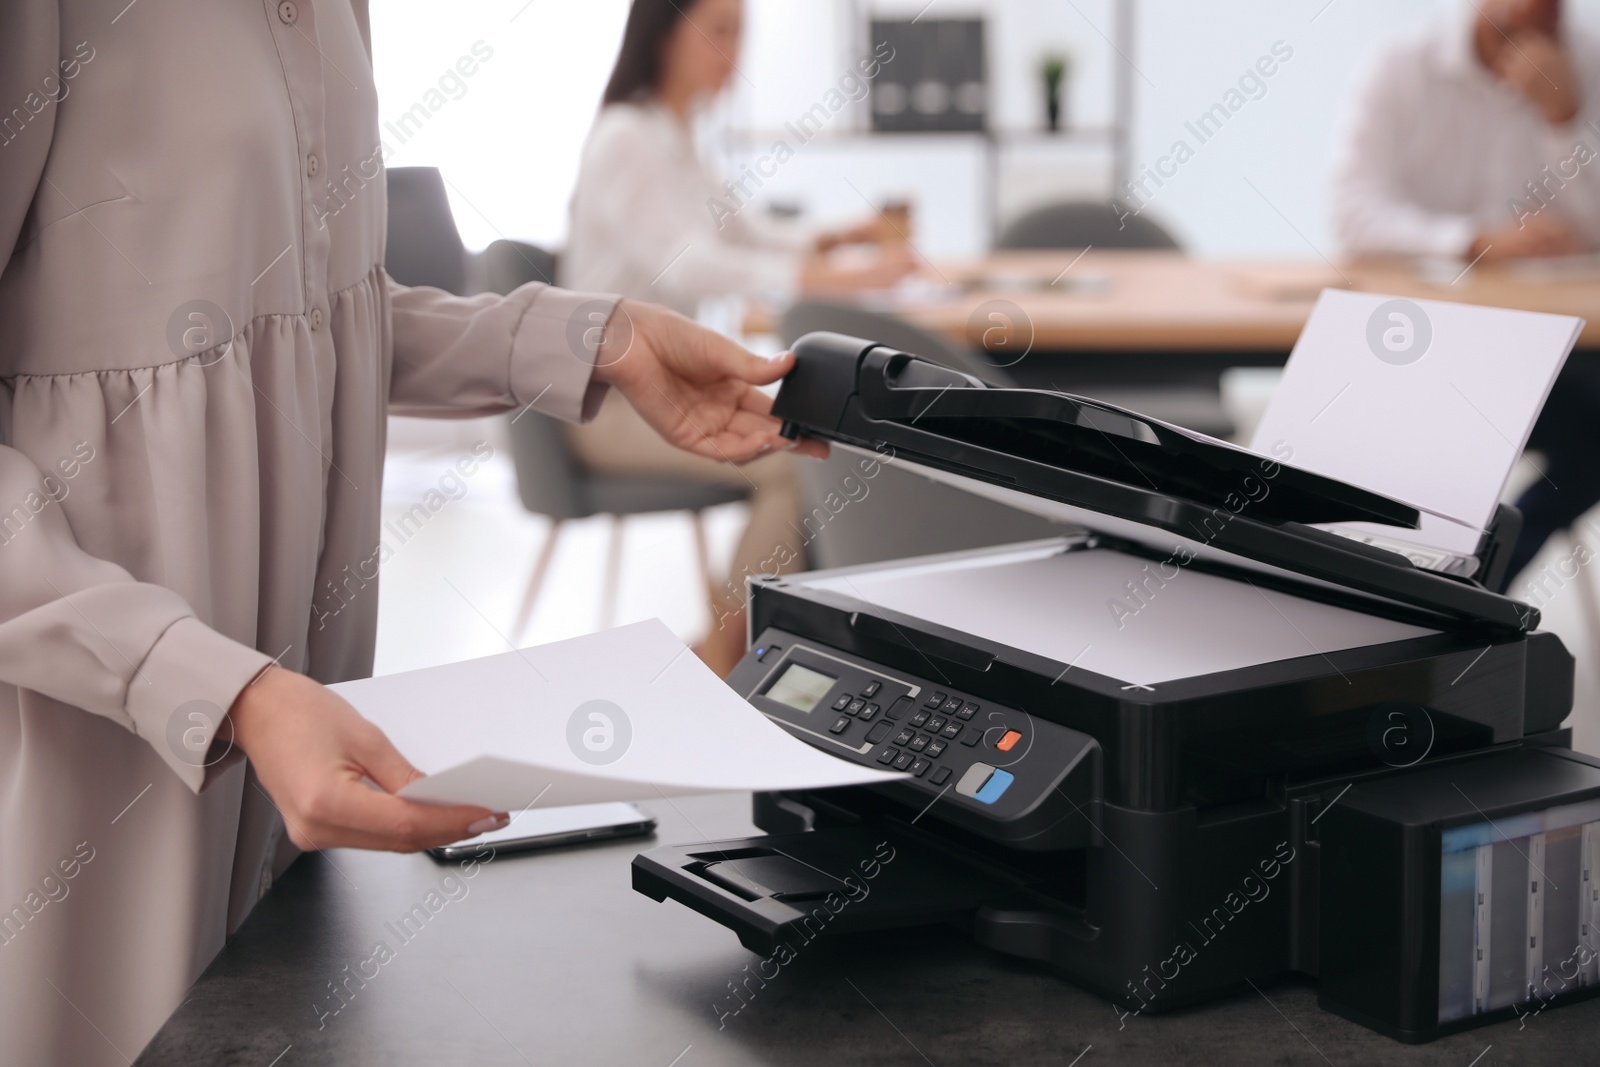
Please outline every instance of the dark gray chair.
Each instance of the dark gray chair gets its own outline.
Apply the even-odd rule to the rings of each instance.
[[[385,270],[398,283],[408,286],[432,286],[460,295],[468,292],[468,257],[453,219],[441,173],[433,167],[398,167],[387,170],[388,219]]]
[[[1148,217],[1133,214],[1129,207],[1118,202],[1066,201],[1030,210],[1008,224],[994,243],[995,250],[1039,250],[1073,248],[1093,248],[1180,250],[1178,242],[1160,225]]]
[[[827,569],[1057,536],[1069,530],[1044,519],[897,468],[891,459],[870,480],[863,477],[859,456],[837,448],[827,460],[801,463],[802,526],[811,538],[806,548],[812,564]],[[918,355],[998,385],[1012,384],[1006,372],[989,364],[982,356],[900,319],[856,307],[814,302],[797,304],[780,319],[781,342],[789,346],[806,333],[823,330],[867,338]],[[829,495],[852,500],[835,515],[823,506]]]
[[[1068,201],[1033,209],[1011,222],[996,241],[996,250],[1049,250],[1078,248],[1180,251],[1179,243],[1153,219],[1134,214],[1121,202]],[[1217,437],[1229,437],[1235,429],[1222,406],[1218,389],[1175,383],[1119,383],[1078,387],[1069,380],[1058,383],[1065,389],[1082,392],[1109,403],[1120,405],[1150,416]]]
[[[528,281],[539,281],[555,285],[559,263],[555,253],[525,242],[502,239],[492,242],[478,257],[478,267],[484,290],[505,294]]]
[[[521,501],[528,511],[549,517],[553,528],[541,547],[515,619],[512,640],[520,638],[530,620],[565,522],[604,514],[612,517],[602,600],[602,627],[614,622],[622,555],[624,520],[630,515],[683,510],[692,513],[697,560],[703,585],[711,589],[711,572],[702,516],[705,509],[748,499],[750,490],[687,478],[598,474],[585,470],[576,458],[558,421],[527,408],[510,418],[511,449]],[[528,282],[555,279],[558,264],[555,254],[530,244],[502,239],[491,244],[479,258],[486,290],[505,294]]]

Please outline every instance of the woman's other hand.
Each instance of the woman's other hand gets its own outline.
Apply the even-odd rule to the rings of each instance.
[[[790,449],[819,458],[827,454],[826,444],[808,439],[792,442],[779,435],[780,422],[771,415],[772,399],[758,388],[778,381],[794,367],[792,352],[770,360],[756,356],[727,338],[663,307],[624,299],[613,314],[596,357],[595,379],[616,386],[640,415],[670,444],[708,458],[740,464],[772,451]]]
[[[817,253],[826,254],[840,247],[852,245],[889,245],[909,242],[913,238],[910,205],[902,200],[885,205],[883,209],[869,217],[842,229],[822,232],[815,240],[814,249]]]
[[[348,847],[406,852],[452,843],[506,825],[507,817],[476,806],[440,806],[401,799],[393,794],[422,775],[393,746],[380,729],[360,716],[348,702],[308,677],[277,667],[271,667],[238,695],[229,713],[235,741],[250,759],[261,782],[282,815],[291,841],[302,850]]]
[[[831,256],[809,256],[802,269],[800,287],[807,295],[847,295],[855,291],[889,289],[919,269],[917,254],[907,242],[893,242],[881,246],[872,258],[863,263],[838,263]]]

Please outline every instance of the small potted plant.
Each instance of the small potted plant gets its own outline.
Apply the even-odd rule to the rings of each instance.
[[[1059,131],[1063,125],[1065,84],[1071,70],[1071,57],[1065,53],[1050,53],[1043,57],[1040,63],[1040,72],[1044,86],[1047,122],[1049,131]]]

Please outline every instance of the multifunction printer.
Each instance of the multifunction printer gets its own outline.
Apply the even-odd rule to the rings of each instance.
[[[903,772],[888,784],[755,796],[754,820],[765,836],[653,848],[634,859],[634,888],[696,909],[764,957],[854,931],[949,923],[996,952],[1032,960],[1130,1012],[1167,1011],[1296,972],[1317,980],[1322,1007],[1401,1040],[1417,1041],[1591,994],[1599,987],[1600,762],[1569,750],[1574,660],[1532,607],[1496,593],[1519,518],[1502,508],[1464,574],[1326,528],[1341,523],[1417,528],[1417,507],[1082,396],[998,387],[905,352],[842,335],[812,334],[795,345],[797,362],[773,405],[787,435],[822,438],[858,457],[863,478],[885,463],[1069,519],[1077,532],[1033,543],[750,581],[750,648],[728,683],[792,735],[849,762]]]

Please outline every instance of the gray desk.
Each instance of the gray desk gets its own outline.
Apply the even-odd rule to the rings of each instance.
[[[756,961],[728,932],[675,903],[657,904],[631,890],[629,862],[641,845],[626,842],[537,855],[497,857],[470,879],[440,889],[442,877],[461,872],[420,857],[342,851],[302,858],[274,888],[142,1055],[139,1065],[248,1065],[254,1067],[622,1064],[644,1067],[731,1065],[1038,1065],[1094,1067],[1116,1064],[1440,1065],[1575,1064],[1594,1062],[1600,999],[1421,1046],[1403,1046],[1318,1010],[1309,984],[1278,985],[1195,1010],[1128,1018],[1122,1030],[1110,1004],[1040,970],[980,950],[951,928],[922,928],[809,946],[720,1023],[713,1005],[734,1006],[729,989]],[[699,797],[646,804],[660,819],[659,843],[751,833],[746,797]],[[381,938],[397,949],[336,1016],[329,985],[361,966]],[[389,928],[432,890],[438,910],[403,944]]]

